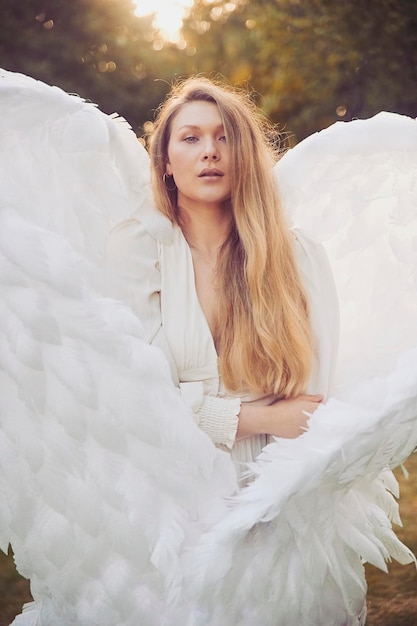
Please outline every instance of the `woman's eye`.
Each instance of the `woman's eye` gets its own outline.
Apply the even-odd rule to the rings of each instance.
[[[193,136],[186,136],[184,139],[185,142],[192,143],[196,141],[197,141],[197,137]]]
[[[227,141],[226,136],[224,135],[220,136],[219,139],[221,141],[225,141],[223,142]]]

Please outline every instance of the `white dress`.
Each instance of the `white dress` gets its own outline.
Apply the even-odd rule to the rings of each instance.
[[[132,219],[123,222],[114,228],[108,238],[106,249],[106,264],[110,279],[112,295],[129,293],[131,305],[143,323],[147,341],[161,348],[170,364],[172,377],[183,398],[192,408],[200,426],[211,438],[215,444],[229,450],[238,468],[244,470],[245,464],[254,460],[268,442],[266,434],[235,440],[241,401],[265,406],[276,400],[272,395],[266,396],[244,392],[232,394],[224,386],[219,375],[218,357],[209,327],[199,302],[196,290],[192,255],[181,229],[176,225],[169,227],[170,236],[161,239],[151,226],[146,228],[141,221]],[[328,395],[337,355],[338,335],[338,304],[333,280],[326,256],[321,246],[304,237],[298,231],[292,231],[297,259],[310,300],[311,314],[317,349],[314,369],[308,387],[308,392]]]

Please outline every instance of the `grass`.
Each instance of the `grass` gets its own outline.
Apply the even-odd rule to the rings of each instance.
[[[367,626],[415,626],[417,622],[417,576],[416,567],[413,563],[406,566],[393,562],[389,566],[389,575],[371,566],[366,566],[368,585],[368,613]],[[404,477],[401,469],[394,470],[400,485],[401,496],[400,501],[400,513],[404,527],[395,529],[399,538],[417,555],[417,454],[413,454],[407,461],[405,465],[410,474],[408,480]]]
[[[389,567],[390,573],[386,574],[370,565],[366,566],[368,585],[368,613],[367,626],[415,626],[417,622],[417,576],[416,567],[412,564],[405,566],[392,562]],[[13,561],[11,553],[6,556],[0,550],[0,626],[8,626],[13,619],[21,610],[23,604],[31,600],[28,582],[17,574]],[[406,481],[400,468],[395,473],[400,484],[401,494],[401,503],[400,510],[404,528],[397,529],[398,537],[417,555],[417,528],[415,522],[417,518],[417,453],[405,463],[411,476]]]
[[[17,574],[12,557],[11,552],[6,556],[0,549],[0,626],[8,626],[17,614],[21,612],[23,604],[32,600],[30,593],[28,581]]]

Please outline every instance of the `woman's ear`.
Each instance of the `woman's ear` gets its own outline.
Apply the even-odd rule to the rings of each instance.
[[[168,176],[172,176],[172,169],[169,162],[166,165],[166,173]]]

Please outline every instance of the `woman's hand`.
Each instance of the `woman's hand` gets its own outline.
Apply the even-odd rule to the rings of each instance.
[[[267,434],[280,437],[289,438],[295,438],[302,434],[307,428],[307,423],[310,415],[316,410],[323,400],[323,395],[319,394],[314,395],[306,394],[301,394],[295,398],[280,400],[271,405],[267,406],[246,405],[242,404],[239,416],[239,424],[237,434],[237,438],[241,438],[257,434]]]
[[[309,417],[318,407],[323,400],[323,395],[311,395],[303,394],[291,399],[280,400],[267,408],[270,410],[269,421],[267,424],[268,430],[267,434],[289,438],[295,438],[302,434],[307,428],[307,424]]]

